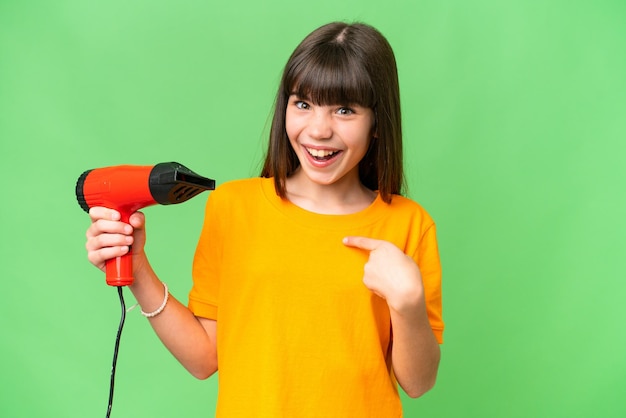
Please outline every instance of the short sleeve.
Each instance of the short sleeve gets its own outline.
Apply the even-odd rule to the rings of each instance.
[[[206,205],[203,226],[196,249],[193,261],[192,275],[193,279],[193,286],[189,294],[189,309],[197,316],[217,320],[217,314],[219,303],[220,275],[219,269],[221,265],[223,234],[219,215],[219,194],[215,191],[210,194]],[[224,211],[220,211],[222,216]]]
[[[443,343],[443,336],[444,324],[442,314],[442,296],[441,287],[442,273],[436,235],[436,227],[433,222],[423,233],[414,258],[420,269],[423,283],[426,307],[429,321],[434,334],[439,343]]]

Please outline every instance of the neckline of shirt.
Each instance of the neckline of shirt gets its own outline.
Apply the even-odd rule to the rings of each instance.
[[[349,214],[322,214],[310,211],[301,207],[286,199],[282,199],[276,194],[273,178],[259,178],[260,185],[263,194],[269,203],[281,213],[289,219],[305,226],[310,227],[315,229],[326,228],[335,230],[339,228],[344,229],[351,229],[369,225],[375,223],[386,214],[385,208],[388,206],[381,198],[379,192],[371,204],[367,207],[357,212]]]

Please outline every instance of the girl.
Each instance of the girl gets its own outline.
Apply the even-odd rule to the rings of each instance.
[[[176,358],[197,378],[206,379],[219,369],[218,417],[401,417],[402,413],[398,384],[411,397],[421,396],[435,384],[443,329],[441,314],[440,267],[433,220],[418,204],[400,195],[403,180],[400,105],[395,57],[386,39],[376,29],[364,24],[331,23],[315,30],[296,48],[286,65],[278,92],[265,163],[260,177],[224,183],[208,197],[204,224],[193,263],[193,283],[187,307],[175,300],[151,268],[145,253],[145,217],[136,212],[127,224],[119,222],[119,212],[97,207],[89,211],[93,221],[87,233],[88,260],[103,269],[105,260],[124,254],[132,243],[135,281],[130,288],[159,337]]]

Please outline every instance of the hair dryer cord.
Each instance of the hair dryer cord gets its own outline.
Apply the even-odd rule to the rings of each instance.
[[[123,294],[123,286],[118,286],[117,288],[121,306],[121,317],[117,333],[113,357],[110,384],[109,397],[106,418],[110,417],[112,407],[114,391],[114,387],[116,367],[117,360],[121,336],[125,320],[126,313],[126,309]]]

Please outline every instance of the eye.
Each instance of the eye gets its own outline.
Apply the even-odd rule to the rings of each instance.
[[[310,108],[310,105],[304,101],[300,100],[296,100],[294,103],[295,107],[299,109],[306,110]]]
[[[337,111],[338,114],[343,115],[347,115],[345,116],[351,115],[355,113],[354,110],[348,107],[340,107]]]

